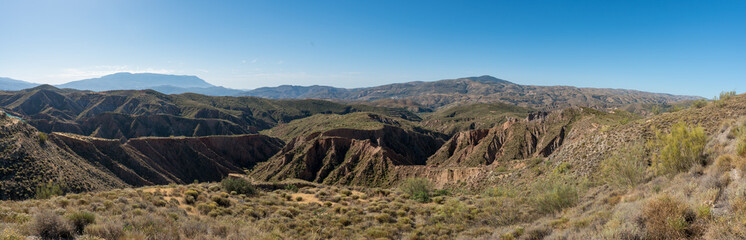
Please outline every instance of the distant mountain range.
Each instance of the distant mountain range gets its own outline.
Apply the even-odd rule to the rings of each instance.
[[[118,73],[109,75],[103,77],[74,81],[56,86],[62,88],[70,88],[82,90],[100,91],[119,90],[138,90],[151,89],[168,94],[177,94],[189,92],[207,95],[224,96],[237,94],[243,91],[215,86],[195,76],[173,75],[146,73]]]
[[[559,109],[572,106],[583,106],[597,108],[614,108],[626,106],[632,104],[666,104],[681,101],[699,99],[698,97],[645,92],[633,90],[592,88],[582,88],[567,86],[534,86],[517,84],[490,76],[482,76],[424,82],[420,81],[385,85],[373,87],[350,89],[338,88],[323,86],[284,86],[260,88],[241,93],[244,96],[252,96],[277,99],[288,98],[334,99],[352,101],[366,101],[378,106],[415,107],[439,108],[470,103],[479,103],[502,102],[524,107],[547,110]]]
[[[101,77],[70,82],[55,87],[97,91],[124,90],[140,90],[149,89],[168,94],[195,93],[213,96],[251,96],[275,99],[325,99],[346,102],[363,102],[369,105],[389,107],[403,107],[418,112],[429,111],[445,107],[476,103],[487,103],[500,102],[542,110],[560,109],[572,106],[585,106],[599,109],[620,108],[645,105],[668,104],[681,101],[698,99],[700,97],[684,96],[619,89],[583,88],[567,86],[537,86],[517,84],[490,76],[472,77],[425,82],[421,81],[391,84],[372,87],[350,89],[325,86],[298,86],[284,85],[276,87],[263,87],[248,91],[227,88],[213,85],[195,76],[170,75],[147,73],[117,73]],[[19,90],[39,85],[0,77],[0,90]]]
[[[36,84],[18,80],[7,78],[0,77],[0,90],[15,91],[30,88],[32,88],[39,85],[40,84]]]
[[[170,94],[193,93],[216,96],[230,96],[239,94],[243,92],[242,90],[231,89],[210,84],[203,80],[195,76],[174,75],[147,73],[116,73],[96,78],[80,80],[58,85],[55,87],[62,88],[68,88],[80,90],[102,91],[121,90],[140,90],[151,89],[163,93]],[[0,78],[0,90],[4,90],[15,91],[40,86],[38,84],[6,78]]]

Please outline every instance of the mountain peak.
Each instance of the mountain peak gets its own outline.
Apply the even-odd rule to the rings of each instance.
[[[30,91],[41,90],[50,90],[55,91],[60,89],[56,87],[48,84],[43,84],[35,87],[31,88],[28,89],[29,93]]]
[[[162,74],[152,73],[138,73],[120,72],[96,78],[87,79],[66,83],[58,86],[64,88],[72,88],[84,90],[101,91],[127,89],[140,90],[163,86],[173,86],[183,88],[210,88],[215,86],[206,82],[202,79],[195,76]]]
[[[512,82],[494,77],[489,75],[481,75],[483,76],[473,77],[469,77],[465,79],[469,79],[481,82],[493,82],[509,84],[514,84]]]

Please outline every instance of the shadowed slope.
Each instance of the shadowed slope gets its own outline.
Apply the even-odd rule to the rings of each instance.
[[[270,100],[252,97],[214,97],[195,94],[168,95],[149,90],[131,90],[123,91],[95,92],[60,89],[47,85],[34,88],[16,92],[0,92],[0,105],[23,118],[42,131],[47,132],[58,131],[113,139],[132,138],[144,136],[195,136],[247,134],[270,128],[278,124],[320,113],[329,113],[344,114],[362,111],[377,112],[382,114],[415,120],[420,120],[415,114],[402,109],[395,109],[358,105],[348,105],[318,100]]]
[[[406,130],[390,125],[385,125],[381,128],[376,130],[334,129],[322,133],[316,132],[306,136],[299,136],[288,143],[283,150],[267,162],[257,166],[251,175],[257,179],[270,180],[279,180],[287,178],[298,178],[315,182],[331,184],[348,184],[372,186],[379,186],[390,182],[388,175],[393,167],[399,165],[424,165],[427,157],[434,152],[442,144],[442,140],[423,134]]]

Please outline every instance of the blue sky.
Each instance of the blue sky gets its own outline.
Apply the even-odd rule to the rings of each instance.
[[[216,85],[244,89],[285,84],[360,87],[410,81],[427,81],[470,76],[489,75],[522,84],[623,88],[711,97],[724,90],[743,92],[746,87],[746,1],[390,1],[110,1],[0,1],[0,76],[35,82],[56,84],[123,71],[196,75]]]

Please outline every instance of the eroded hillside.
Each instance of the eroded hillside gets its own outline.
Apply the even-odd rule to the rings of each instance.
[[[192,138],[183,137],[173,138],[134,138],[122,143],[118,140],[96,138],[64,133],[55,133],[47,134],[40,132],[20,119],[8,117],[3,112],[0,129],[0,176],[2,187],[2,199],[20,199],[34,197],[38,192],[40,187],[53,186],[64,192],[79,192],[158,184],[185,183],[196,181],[218,181],[230,173],[239,173],[251,168],[259,162],[265,161],[281,149],[284,143],[278,139],[260,135],[215,136]]]
[[[267,162],[258,166],[250,175],[258,179],[269,180],[279,180],[289,178],[297,178],[309,181],[330,184],[346,184],[370,186],[380,186],[392,184],[392,178],[387,176],[392,173],[395,166],[408,165],[424,165],[428,156],[435,152],[443,143],[442,139],[418,132],[407,130],[387,124],[383,124],[380,129],[364,130],[341,128],[320,132],[314,132],[307,135],[294,138],[280,152]]]

